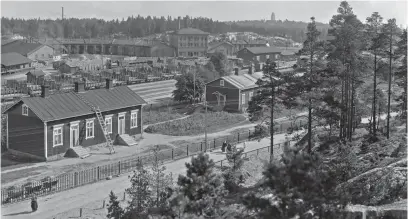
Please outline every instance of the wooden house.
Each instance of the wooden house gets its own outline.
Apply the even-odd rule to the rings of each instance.
[[[228,111],[238,111],[245,112],[248,106],[249,101],[255,93],[258,87],[256,84],[258,77],[253,74],[251,69],[246,73],[240,75],[237,67],[235,70],[235,74],[219,78],[206,84],[206,99],[209,105],[216,106],[220,106],[224,109]]]
[[[42,92],[40,97],[23,97],[4,112],[8,115],[7,124],[7,147],[10,152],[42,160],[51,160],[64,154],[68,151],[83,151],[85,147],[106,142],[105,136],[95,112],[91,107],[92,106],[99,108],[107,126],[107,130],[111,138],[123,145],[131,145],[138,144],[129,136],[137,136],[143,133],[142,107],[146,102],[138,95],[126,86],[113,87],[112,80],[106,79],[106,89],[100,89],[85,91],[84,83],[78,82],[75,83],[75,91],[70,93],[62,93],[50,95],[48,86],[42,86]]]
[[[80,68],[78,64],[74,62],[66,62],[68,63],[61,64],[58,68],[59,72],[62,73],[75,73],[80,70]]]
[[[252,47],[248,48],[244,48],[237,52],[237,58],[241,58],[246,62],[256,61],[261,62],[267,62],[265,61],[269,59],[272,61],[278,60],[280,59],[281,49],[280,49],[276,47]]]
[[[30,71],[26,74],[27,78],[27,82],[29,83],[38,84],[43,81],[44,81],[45,73],[41,70],[33,70],[31,71]]]

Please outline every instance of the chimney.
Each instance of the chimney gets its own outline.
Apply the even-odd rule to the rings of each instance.
[[[49,86],[47,85],[42,85],[41,88],[42,93],[41,91],[41,97],[43,97],[44,98],[49,96]]]
[[[235,72],[235,75],[238,75],[239,70],[236,66],[236,68],[234,68]]]
[[[76,93],[85,92],[85,83],[83,82],[75,82],[75,91]]]
[[[106,81],[106,89],[110,89],[113,88],[113,81],[111,79],[107,78]]]

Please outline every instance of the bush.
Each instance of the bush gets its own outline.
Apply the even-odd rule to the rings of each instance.
[[[204,133],[205,128],[204,121],[204,113],[197,113],[187,118],[179,120],[167,122],[155,125],[152,125],[145,129],[145,132],[150,133],[158,133],[168,135],[180,136],[187,135],[195,135]],[[207,131],[213,132],[222,128],[230,126],[236,124],[245,120],[244,116],[237,114],[232,114],[224,112],[207,112]]]
[[[166,121],[172,120],[183,117],[183,115],[179,114],[174,110],[170,110],[170,112],[167,110],[166,110],[162,112],[158,111],[151,111],[151,113],[147,112],[143,112],[143,123],[147,125],[148,124],[153,124]]]

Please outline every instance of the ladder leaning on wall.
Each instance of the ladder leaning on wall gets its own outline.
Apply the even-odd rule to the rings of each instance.
[[[114,147],[113,146],[113,142],[108,132],[107,131],[107,127],[105,121],[99,108],[100,107],[95,107],[79,94],[75,92],[71,92],[75,95],[91,108],[95,113],[97,117],[99,123],[104,134],[106,141],[106,147],[108,147],[110,151],[111,154],[115,153]]]

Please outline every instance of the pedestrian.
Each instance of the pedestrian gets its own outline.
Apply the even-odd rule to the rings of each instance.
[[[33,195],[31,201],[31,207],[33,212],[34,212],[38,209],[38,205],[37,198],[35,195]]]
[[[225,149],[227,146],[227,141],[224,141],[222,145],[222,149],[221,147],[223,153],[224,151],[225,153]]]

